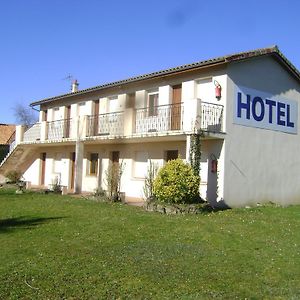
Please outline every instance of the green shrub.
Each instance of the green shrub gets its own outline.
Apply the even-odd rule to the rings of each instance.
[[[8,171],[5,175],[5,176],[8,180],[9,183],[14,183],[18,182],[21,178],[22,177],[22,173],[18,171],[12,170],[13,171]]]
[[[169,161],[165,166],[160,169],[154,181],[154,193],[155,197],[158,201],[170,203],[194,203],[199,201],[199,191],[200,177],[194,174],[192,167],[188,164],[185,163],[182,159],[178,158],[178,159]]]

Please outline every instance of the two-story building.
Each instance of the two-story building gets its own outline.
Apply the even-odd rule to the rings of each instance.
[[[298,123],[300,94],[300,73],[283,55],[276,46],[212,59],[102,85],[79,91],[75,82],[71,93],[66,94],[33,102],[31,106],[40,109],[39,121],[26,131],[20,126],[16,129],[16,146],[0,167],[1,174],[13,168],[24,172],[25,179],[35,186],[47,187],[57,179],[71,192],[92,192],[99,187],[106,189],[105,177],[109,162],[123,162],[124,168],[120,190],[125,193],[127,199],[143,199],[144,180],[150,160],[161,167],[168,160],[180,157],[189,161],[191,135],[201,131],[201,179],[200,196],[214,205],[220,205],[224,203],[232,207],[248,205],[270,201],[283,204],[300,203],[300,144]]]

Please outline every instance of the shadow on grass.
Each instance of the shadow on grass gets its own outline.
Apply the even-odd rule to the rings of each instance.
[[[46,218],[40,217],[28,217],[22,216],[20,217],[4,219],[0,220],[0,234],[8,232],[17,230],[18,229],[31,229],[39,225],[50,222],[50,221],[57,220],[65,218],[66,217],[44,217]]]

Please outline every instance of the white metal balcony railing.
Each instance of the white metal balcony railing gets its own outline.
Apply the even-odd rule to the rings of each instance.
[[[182,103],[177,104],[165,105],[152,107],[152,108],[148,107],[136,110],[135,129],[135,133],[158,132],[162,132],[172,130],[182,130],[183,126],[183,121],[184,107]]]
[[[222,132],[223,111],[223,105],[210,103],[206,102],[201,102],[201,130],[212,132]]]
[[[124,113],[123,111],[121,112],[108,113],[104,114],[88,116],[87,123],[87,136],[95,136],[112,135],[116,136],[123,135],[124,131]]]
[[[87,116],[87,120],[86,125],[74,123],[79,121],[76,119],[65,119],[47,122],[47,130],[44,135],[46,140],[57,140],[65,138],[77,138],[77,132],[73,131],[79,126],[80,132],[86,126],[86,132],[85,136],[89,137],[96,136],[120,136],[124,135],[124,111],[104,114]],[[131,120],[125,120],[128,122],[133,122],[133,126],[132,133],[166,132],[169,131],[180,131],[185,130],[184,120],[190,116],[185,116],[184,105],[182,102],[177,104],[165,105],[153,107],[148,107],[135,110]],[[223,112],[223,106],[218,104],[209,103],[205,102],[201,102],[201,106],[200,115],[196,117],[199,123],[192,126],[201,128],[201,130],[211,132],[222,132]],[[41,123],[36,123],[27,129],[24,134],[23,142],[41,141],[43,127]]]
[[[52,121],[48,122],[47,127],[47,139],[50,140],[55,140],[65,138],[69,138],[72,130],[72,119],[60,119],[62,120]]]

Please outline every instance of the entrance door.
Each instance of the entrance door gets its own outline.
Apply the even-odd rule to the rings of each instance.
[[[71,160],[71,178],[70,187],[73,191],[74,188],[75,174],[75,159],[76,155],[75,152],[71,152],[70,156]]]
[[[45,185],[45,174],[46,168],[45,170],[46,164],[46,153],[41,153],[41,158],[40,156],[41,162],[41,170],[40,185],[43,186]]]
[[[172,109],[171,116],[171,130],[180,130],[181,128],[181,102],[182,86],[180,83],[179,85],[173,86]]]

